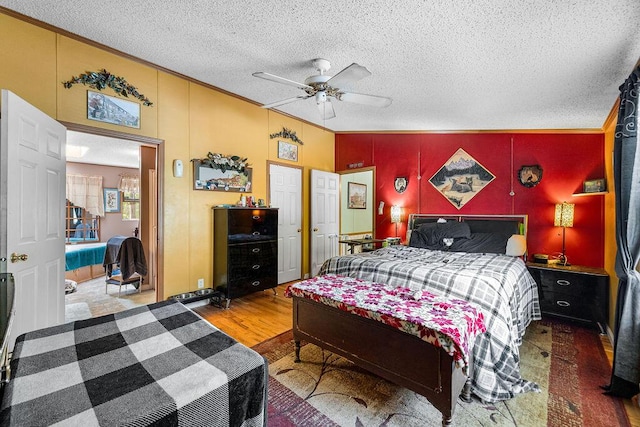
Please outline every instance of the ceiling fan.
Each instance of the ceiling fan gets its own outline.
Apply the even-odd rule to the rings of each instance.
[[[323,119],[330,119],[336,116],[331,99],[379,107],[388,107],[392,102],[392,98],[349,92],[340,89],[345,86],[371,75],[371,72],[361,65],[354,63],[345,68],[335,75],[331,76],[325,74],[330,68],[330,61],[319,58],[313,60],[313,66],[320,73],[309,77],[302,84],[288,79],[264,72],[254,72],[253,76],[302,89],[306,93],[298,96],[263,105],[262,108],[271,108],[305,99],[314,98]]]

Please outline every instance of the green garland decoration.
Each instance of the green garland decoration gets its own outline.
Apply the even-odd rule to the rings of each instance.
[[[215,169],[220,169],[223,173],[228,170],[234,170],[246,174],[246,168],[250,166],[247,162],[247,158],[242,158],[236,155],[230,156],[225,156],[221,154],[209,152],[206,158],[200,159],[192,159],[192,161],[197,161],[201,162],[201,165]]]
[[[303,141],[298,138],[295,132],[291,130],[284,127],[283,127],[282,131],[278,132],[279,133],[270,134],[270,139],[276,138],[279,137],[291,139],[293,141],[300,144],[301,145],[303,145]]]
[[[146,106],[152,106],[153,104],[149,99],[139,92],[137,88],[129,83],[122,77],[117,76],[110,73],[105,69],[103,69],[97,72],[87,72],[82,74],[78,77],[74,76],[68,81],[62,83],[65,88],[71,88],[73,84],[81,83],[99,91],[109,87],[115,91],[119,95],[125,97],[129,97],[129,95],[138,99]]]

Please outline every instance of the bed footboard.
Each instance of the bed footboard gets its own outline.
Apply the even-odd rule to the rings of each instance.
[[[442,426],[451,425],[457,399],[462,391],[464,400],[470,400],[470,382],[447,352],[424,341],[419,338],[379,322],[352,314],[309,299],[293,296],[293,333],[296,351],[296,362],[300,361],[300,341],[305,340],[346,358],[361,367],[387,380],[411,390],[427,398],[443,415]]]

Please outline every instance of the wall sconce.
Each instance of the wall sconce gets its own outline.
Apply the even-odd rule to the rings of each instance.
[[[560,264],[562,265],[569,266],[565,252],[565,231],[566,227],[573,227],[574,214],[574,210],[575,204],[564,202],[555,205],[555,209],[554,226],[558,226],[562,227],[562,252],[560,256]]]
[[[398,237],[398,225],[401,221],[401,217],[402,211],[401,207],[395,205],[391,207],[391,223],[395,223],[396,230],[395,235],[395,237]]]

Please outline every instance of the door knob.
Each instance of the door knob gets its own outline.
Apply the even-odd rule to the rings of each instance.
[[[301,231],[300,227],[299,229],[298,227],[297,232],[300,233]]]
[[[320,229],[317,228],[313,228],[313,231],[316,232]]]
[[[12,263],[14,263],[20,261],[25,261],[28,259],[28,255],[26,254],[18,254],[14,252],[14,253],[11,254],[10,259]]]

